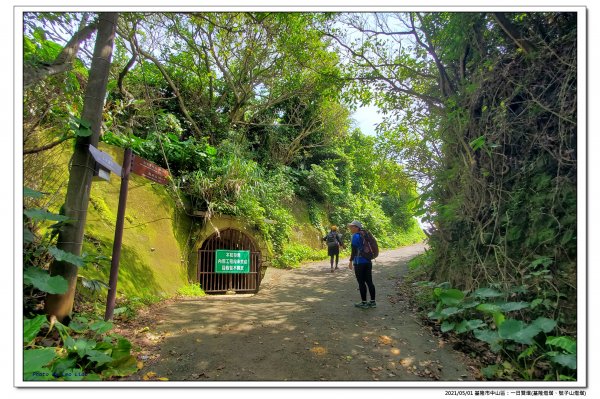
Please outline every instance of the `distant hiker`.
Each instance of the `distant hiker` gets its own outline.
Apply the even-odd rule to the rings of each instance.
[[[361,302],[354,304],[359,308],[372,308],[376,307],[375,294],[375,287],[372,281],[372,261],[378,254],[378,249],[376,241],[368,231],[364,230],[362,224],[355,220],[348,224],[348,226],[352,234],[351,241],[351,257],[348,265],[350,270],[354,269],[359,288],[361,298]],[[367,302],[367,287],[370,295],[370,302]]]
[[[338,269],[339,255],[340,247],[344,247],[342,240],[342,235],[336,230],[338,230],[337,226],[333,225],[330,231],[322,240],[326,242],[328,249],[328,255],[330,256],[331,272],[334,273],[334,256],[335,258],[335,269]]]

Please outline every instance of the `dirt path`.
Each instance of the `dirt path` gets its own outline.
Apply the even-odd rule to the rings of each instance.
[[[424,250],[421,244],[381,253],[374,266],[374,281],[377,291],[378,307],[374,309],[357,309],[352,304],[360,300],[354,273],[347,268],[347,260],[341,262],[340,269],[331,275],[328,262],[313,263],[296,270],[269,269],[256,296],[213,296],[190,300],[175,301],[154,310],[150,317],[148,327],[137,333],[152,348],[140,355],[146,366],[130,379],[139,380],[151,373],[152,379],[163,377],[171,381],[409,381],[433,380],[454,381],[473,379],[460,354],[447,347],[420,324],[397,295],[396,284],[406,270],[406,261]]]

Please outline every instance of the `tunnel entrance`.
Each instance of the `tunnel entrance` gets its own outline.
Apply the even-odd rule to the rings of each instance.
[[[237,293],[257,293],[259,288],[261,277],[261,255],[256,245],[251,238],[240,230],[228,228],[220,232],[214,233],[206,239],[199,250],[198,257],[198,268],[197,278],[203,290],[209,294],[222,294],[233,291]],[[227,272],[223,272],[221,267],[217,268],[217,250],[244,251],[249,251],[249,265],[248,270],[240,273]],[[227,255],[233,252],[226,252]]]

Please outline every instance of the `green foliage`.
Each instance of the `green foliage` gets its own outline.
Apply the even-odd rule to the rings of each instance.
[[[67,281],[61,276],[53,276],[51,277],[47,271],[36,267],[30,267],[24,270],[23,281],[25,286],[32,286],[42,291],[53,294],[63,294],[67,291],[68,285]]]
[[[291,243],[284,245],[282,254],[274,260],[274,267],[291,268],[299,267],[302,262],[323,260],[327,258],[327,250],[323,249],[317,250],[302,244]]]
[[[181,129],[178,124],[175,128],[166,122],[157,126],[161,130],[149,132],[144,139],[135,135],[124,135],[107,131],[102,137],[102,142],[124,148],[129,146],[135,154],[152,161],[166,168],[167,164],[171,172],[177,174],[183,174],[207,166],[216,153],[215,148],[211,146],[204,140],[199,140],[193,137],[189,137],[183,141],[180,137]],[[161,120],[165,119],[174,123],[172,114],[165,114]]]
[[[139,367],[136,358],[130,354],[131,346],[129,341],[116,334],[109,334],[114,324],[101,320],[89,320],[82,316],[75,317],[68,326],[55,322],[53,327],[60,338],[60,346],[45,347],[40,337],[36,338],[42,331],[43,327],[47,324],[45,316],[39,315],[34,318],[24,320],[24,356],[23,379],[29,381],[43,380],[88,381],[97,381],[127,376],[137,371]],[[52,329],[45,334],[52,333]]]
[[[532,320],[531,303],[524,301],[509,301],[507,298],[516,296],[514,292],[506,293],[493,288],[481,288],[472,292],[466,292],[448,287],[448,283],[432,287],[431,303],[435,305],[435,310],[428,313],[429,318],[439,321],[441,332],[460,334],[471,333],[473,338],[487,343],[492,351],[501,353],[508,360],[501,365],[488,366],[482,372],[488,378],[513,379],[516,374],[525,379],[532,379],[541,372],[545,379],[565,379],[576,378],[576,343],[571,337],[565,336],[556,337],[547,335],[558,329],[558,321],[541,316]],[[552,367],[548,368],[549,363]]]
[[[177,294],[180,295],[190,297],[201,297],[206,295],[204,291],[198,283],[191,283],[177,290]]]

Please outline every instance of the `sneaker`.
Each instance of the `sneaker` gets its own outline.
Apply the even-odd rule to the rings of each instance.
[[[372,308],[376,308],[377,307],[376,302],[377,301],[371,300],[368,304],[368,306]]]
[[[364,309],[369,308],[369,304],[366,302],[358,302],[360,303],[355,303],[354,305],[355,307]]]

